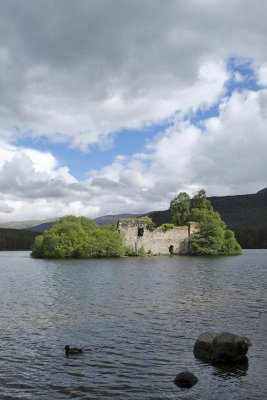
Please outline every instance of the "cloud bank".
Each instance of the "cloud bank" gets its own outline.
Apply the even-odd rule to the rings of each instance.
[[[266,161],[267,75],[267,2],[259,0],[252,6],[249,0],[222,1],[192,0],[186,2],[151,0],[76,1],[66,0],[49,1],[37,0],[24,2],[3,0],[0,5],[0,135],[1,139],[0,162],[0,220],[14,219],[45,218],[68,214],[95,216],[107,213],[128,212],[141,212],[164,208],[178,191],[185,190],[191,193],[204,187],[210,195],[234,194],[253,192],[266,186]],[[114,162],[98,170],[89,171],[87,180],[79,181],[71,174],[69,167],[57,160],[51,151],[39,151],[16,145],[17,141],[25,138],[38,140],[43,138],[52,143],[62,142],[87,152],[94,144],[104,151],[111,144],[115,134],[126,129],[125,135],[133,135],[132,130],[139,130],[162,123],[167,127],[153,137],[139,153],[127,156],[114,150]],[[243,73],[241,67],[250,64],[250,75]],[[229,70],[229,59],[235,60],[235,70]],[[229,90],[230,81],[236,85]],[[251,87],[252,72],[254,83]],[[241,90],[238,84],[244,84]]]

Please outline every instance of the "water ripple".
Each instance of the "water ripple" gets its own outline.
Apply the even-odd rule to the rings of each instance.
[[[267,305],[266,291],[267,287],[266,261],[267,251],[245,251],[242,257],[208,258],[174,257],[155,257],[113,260],[61,261],[33,260],[24,252],[0,252],[0,339],[0,399],[44,400],[51,399],[152,399],[216,400],[227,399],[262,400],[267,398],[266,352],[264,348],[267,319],[266,315]],[[251,337],[253,344],[249,351],[249,364],[247,369],[226,370],[213,367],[195,359],[192,351],[196,337],[202,332],[209,330],[226,330]],[[178,389],[173,383],[174,376],[183,369],[189,369],[198,376],[200,382],[189,391]],[[66,357],[64,351],[65,344],[86,347],[83,354]]]

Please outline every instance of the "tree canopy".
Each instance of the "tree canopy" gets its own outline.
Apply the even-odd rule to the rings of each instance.
[[[190,212],[190,208],[191,200],[189,195],[185,192],[180,192],[170,203],[170,209],[172,217],[172,222],[173,224],[178,226],[186,224]]]
[[[87,218],[83,217],[66,216],[58,219],[49,231],[45,231],[43,235],[36,237],[32,249],[32,256],[40,258],[81,258],[104,257],[119,257],[127,252],[120,235],[116,228],[115,224],[111,224],[107,226],[99,227],[97,223]]]
[[[222,221],[219,213],[214,211],[208,199],[207,200],[205,190],[200,190],[191,200],[190,197],[187,193],[182,192],[171,201],[170,205],[170,209],[173,219],[173,223],[176,225],[183,225],[190,221],[198,222],[199,231],[192,235],[190,239],[190,254],[197,255],[216,255],[220,254],[229,255],[234,255],[241,254],[242,250],[235,238],[234,234],[231,230],[227,230],[224,222]]]

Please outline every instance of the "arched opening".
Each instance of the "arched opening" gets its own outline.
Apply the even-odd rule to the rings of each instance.
[[[171,255],[174,254],[174,247],[172,244],[169,248],[169,252]]]

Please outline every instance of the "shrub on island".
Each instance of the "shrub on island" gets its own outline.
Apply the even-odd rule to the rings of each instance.
[[[146,216],[144,216],[138,219],[143,220],[145,221],[147,225],[146,224],[146,229],[149,229],[147,230],[152,231],[156,229],[156,225],[155,224],[150,217]]]
[[[161,230],[165,232],[174,228],[175,226],[174,224],[166,223],[165,223],[160,226]]]

